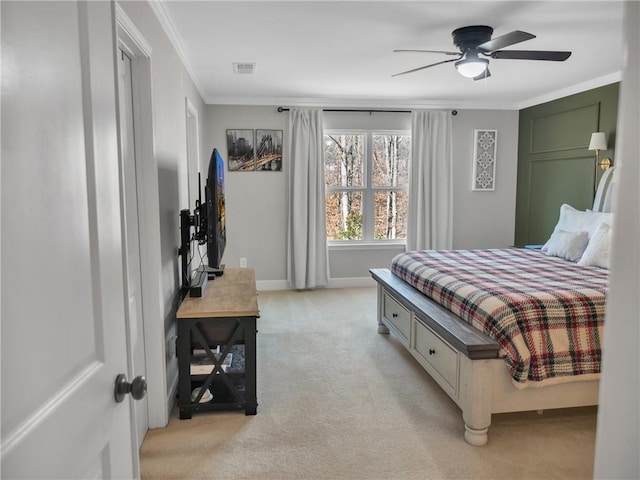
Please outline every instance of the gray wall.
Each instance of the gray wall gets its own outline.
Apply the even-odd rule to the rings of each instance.
[[[285,172],[287,165],[284,158],[283,172],[225,172],[225,181],[227,240],[223,262],[228,267],[238,267],[240,257],[247,258],[247,266],[256,269],[256,280],[286,280],[286,176]],[[205,140],[207,155],[216,147],[227,161],[226,129],[285,129],[286,114],[277,113],[275,107],[217,106],[207,105],[206,110],[206,125]]]
[[[506,247],[513,243],[517,157],[518,111],[486,110],[460,110],[453,118],[454,138],[454,248],[473,248]],[[227,245],[223,262],[228,266],[238,266],[240,257],[247,258],[248,266],[255,268],[260,288],[286,288],[286,171],[289,159],[283,158],[283,172],[226,172],[227,223]],[[215,146],[226,156],[226,129],[286,129],[287,113],[278,113],[275,106],[248,106],[206,105],[206,142],[209,153]],[[345,286],[358,279],[367,279],[369,268],[388,266],[392,257],[404,248],[395,246],[355,248],[351,246],[330,247],[331,286]],[[496,190],[492,192],[472,192],[471,185],[474,129],[498,129],[498,140]],[[349,128],[362,129],[378,128],[383,129],[410,130],[410,115],[386,113],[337,113],[327,112],[324,116],[324,128],[329,129]]]
[[[151,71],[154,137],[153,142],[154,155],[158,171],[159,207],[159,234],[161,241],[162,285],[162,304],[163,318],[144,319],[146,321],[157,322],[157,332],[164,332],[165,347],[170,345],[177,333],[175,315],[179,299],[178,295],[180,282],[178,248],[180,244],[179,211],[184,208],[194,208],[188,202],[188,174],[186,144],[186,97],[199,112],[200,156],[204,152],[202,141],[204,137],[204,103],[174,48],[161,26],[156,16],[147,2],[120,2],[119,4],[152,48]],[[177,380],[177,362],[175,356],[167,354],[169,348],[164,348],[165,358],[156,358],[157,364],[166,363],[166,395],[172,399]],[[152,415],[150,419],[151,427],[162,426]],[[150,412],[152,402],[162,402],[166,407],[167,403],[165,399],[150,399]]]
[[[453,152],[454,160],[453,247],[457,249],[484,248],[502,248],[512,246],[514,241],[518,135],[518,112],[497,110],[459,110],[458,115],[454,117],[454,140]],[[497,141],[495,191],[471,191],[472,173],[473,139],[474,129],[494,129],[498,131]]]

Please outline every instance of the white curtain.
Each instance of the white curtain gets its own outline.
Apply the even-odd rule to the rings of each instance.
[[[323,117],[321,109],[291,109],[289,113],[286,140],[286,149],[289,160],[288,223],[287,268],[288,281],[291,287],[298,289],[305,289],[326,286],[329,278],[325,211],[325,186],[323,156]]]
[[[441,111],[412,111],[412,150],[407,233],[407,250],[452,249],[452,125],[450,112]]]

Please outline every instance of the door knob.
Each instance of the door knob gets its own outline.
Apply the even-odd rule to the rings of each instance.
[[[119,374],[115,380],[114,399],[119,403],[123,401],[125,396],[130,393],[135,400],[140,400],[146,395],[147,389],[147,384],[145,376],[138,376],[134,378],[132,382],[128,382],[127,378],[125,374]]]

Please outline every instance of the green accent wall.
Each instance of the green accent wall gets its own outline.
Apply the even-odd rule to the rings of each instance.
[[[515,244],[519,246],[527,244],[542,244],[546,242],[558,220],[560,206],[565,203],[582,210],[593,207],[595,179],[595,151],[588,151],[591,133],[601,131],[606,133],[608,150],[600,152],[600,159],[610,157],[615,165],[615,147],[619,84],[616,83],[521,110],[519,114],[519,132],[515,232]],[[597,179],[603,171],[598,168]]]

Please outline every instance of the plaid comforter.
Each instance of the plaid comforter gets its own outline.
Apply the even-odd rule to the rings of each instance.
[[[602,330],[605,307],[608,270],[594,267],[583,267],[556,257],[547,256],[539,251],[512,248],[508,249],[428,251],[413,251],[398,255],[392,261],[392,272],[442,306],[499,342],[516,386],[541,385],[596,378],[600,371]]]

